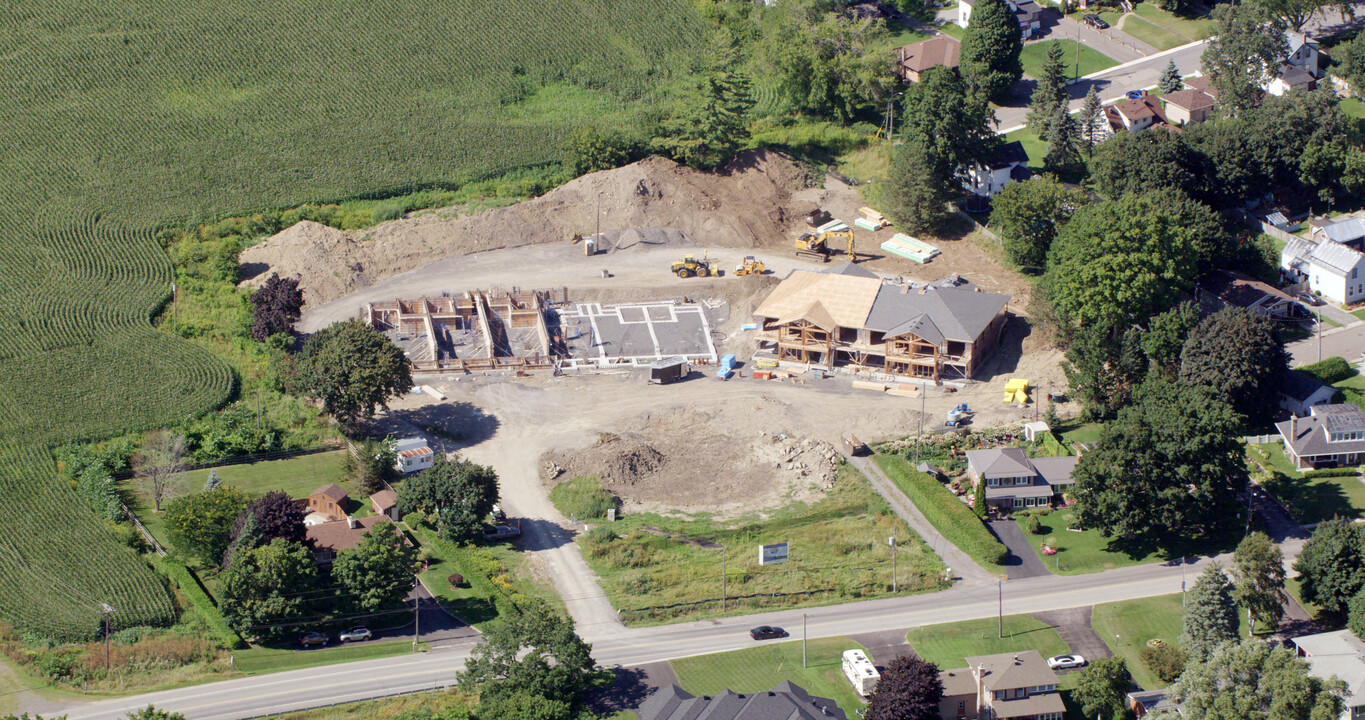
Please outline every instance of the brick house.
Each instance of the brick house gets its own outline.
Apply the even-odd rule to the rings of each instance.
[[[940,703],[940,715],[943,720],[1064,720],[1066,709],[1058,691],[1059,678],[1036,650],[965,658],[969,667],[940,672],[940,678],[943,684],[943,697]]]

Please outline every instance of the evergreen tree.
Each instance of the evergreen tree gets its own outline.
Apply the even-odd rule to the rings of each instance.
[[[1237,608],[1232,596],[1233,586],[1221,567],[1214,562],[1202,572],[1190,591],[1184,618],[1184,632],[1181,637],[1182,647],[1192,662],[1206,662],[1222,643],[1237,642]]]
[[[1084,141],[1087,157],[1091,155],[1094,146],[1103,139],[1103,131],[1102,127],[1103,117],[1102,104],[1093,83],[1087,93],[1078,117],[1080,125],[1081,136]]]
[[[1257,620],[1272,630],[1277,628],[1283,615],[1285,598],[1284,588],[1286,575],[1281,550],[1266,534],[1258,531],[1250,534],[1236,548],[1232,573],[1235,582],[1234,599],[1247,610],[1249,625],[1249,634],[1253,633]]]
[[[928,148],[918,131],[903,136],[903,142],[893,148],[889,176],[883,186],[882,199],[887,215],[912,234],[936,228],[946,216],[946,197],[943,179],[936,176]]]
[[[662,124],[663,134],[653,142],[660,149],[667,151],[676,159],[694,168],[707,169],[716,167],[726,161],[748,141],[748,114],[754,103],[749,78],[739,70],[738,55],[732,40],[724,33],[716,33],[702,69],[692,77],[689,85],[677,94],[677,102],[671,115]]]
[[[1077,150],[1080,139],[1076,119],[1069,113],[1066,104],[1059,104],[1054,107],[1053,115],[1047,129],[1048,150],[1044,159],[1044,165],[1049,171],[1065,173],[1075,168],[1080,159]]]
[[[1065,65],[1063,59],[1063,51],[1058,41],[1052,41],[1048,46],[1041,73],[1031,99],[1027,123],[1028,127],[1041,136],[1050,128],[1059,105],[1065,107],[1068,100],[1065,81]]]
[[[213,490],[219,486],[220,480],[218,476],[216,468],[212,468],[207,478],[203,487],[203,492],[206,493]]]
[[[993,100],[1002,100],[1008,97],[1013,86],[1023,76],[1020,56],[1023,46],[1021,32],[1016,17],[1004,0],[978,0],[973,8],[961,46],[959,69],[963,78],[981,95]]]
[[[1172,59],[1164,70],[1158,82],[1158,90],[1163,94],[1174,92],[1180,90],[1183,86],[1183,80],[1179,71],[1173,59]]]

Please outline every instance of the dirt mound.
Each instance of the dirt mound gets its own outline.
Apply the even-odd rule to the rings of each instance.
[[[702,173],[657,156],[624,167],[582,176],[536,199],[468,216],[436,211],[385,223],[363,231],[336,231],[314,223],[300,223],[241,253],[241,262],[255,283],[273,271],[285,276],[299,275],[307,303],[316,307],[382,277],[412,269],[445,256],[520,245],[562,241],[576,233],[591,233],[596,226],[599,198],[602,230],[670,228],[696,243],[730,247],[756,247],[788,236],[801,214],[815,206],[810,200],[792,198],[811,183],[806,171],[788,158],[765,150],[742,153],[718,173]],[[621,240],[648,242],[652,233],[639,233]]]
[[[675,510],[716,512],[723,515],[749,513],[793,499],[809,499],[833,487],[837,473],[837,450],[830,444],[816,440],[764,434],[739,436],[727,431],[734,428],[717,415],[690,408],[677,408],[662,412],[645,414],[632,423],[633,431],[620,435],[602,432],[595,443],[579,450],[547,452],[541,462],[545,480],[551,483],[578,476],[597,476],[608,490],[620,497],[628,510],[661,511]]]

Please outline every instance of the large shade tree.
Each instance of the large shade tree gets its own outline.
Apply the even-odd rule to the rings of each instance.
[[[393,524],[387,521],[380,521],[363,534],[359,543],[338,553],[333,565],[333,576],[361,610],[371,612],[400,604],[414,585],[414,577],[419,567],[415,551]]]
[[[1318,525],[1295,561],[1294,568],[1299,575],[1300,595],[1305,602],[1316,604],[1328,612],[1340,615],[1345,613],[1348,601],[1365,587],[1365,532],[1361,526],[1341,518],[1333,518]]]
[[[939,718],[939,705],[943,695],[943,687],[937,666],[911,654],[897,656],[891,660],[869,699],[864,720],[935,720]]]
[[[463,458],[450,460],[438,455],[433,466],[404,481],[398,488],[397,505],[402,513],[420,511],[431,516],[442,535],[454,543],[469,543],[479,538],[482,524],[498,498],[498,479],[492,468],[475,464]]]
[[[1180,719],[1187,720],[1330,720],[1340,717],[1345,707],[1343,700],[1345,685],[1340,679],[1323,680],[1310,674],[1308,663],[1287,648],[1254,641],[1247,641],[1240,644],[1223,644],[1206,661],[1191,664],[1169,690],[1169,695],[1180,704]]]
[[[1048,252],[1059,231],[1077,210],[1089,204],[1089,196],[1084,190],[1068,188],[1050,175],[1035,176],[1027,181],[1010,183],[992,201],[991,227],[1001,238],[1006,252],[1017,265],[1030,268],[1043,268]]]
[[[322,401],[324,408],[344,425],[352,425],[359,420],[372,417],[379,408],[387,408],[388,400],[412,389],[411,364],[402,351],[379,331],[356,318],[333,324],[310,337],[292,361],[288,376],[288,384],[293,391]]]
[[[1261,4],[1249,2],[1240,4],[1221,4],[1214,7],[1213,16],[1216,22],[1213,36],[1207,42],[1201,60],[1203,73],[1210,77],[1221,108],[1230,115],[1237,115],[1257,105],[1263,95],[1262,87],[1281,73],[1280,64],[1287,55],[1287,45],[1284,33],[1284,22]]]
[[[1276,398],[1283,377],[1288,369],[1289,357],[1275,327],[1266,318],[1242,308],[1228,307],[1204,319],[1190,334],[1181,351],[1179,378],[1182,383],[1207,386],[1216,392],[1253,425],[1270,419],[1277,410],[1265,398]]]

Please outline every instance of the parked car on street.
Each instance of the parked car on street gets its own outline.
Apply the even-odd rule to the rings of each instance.
[[[1087,14],[1083,16],[1083,21],[1088,25],[1096,29],[1107,29],[1110,25],[1096,14]]]
[[[1067,669],[1081,667],[1086,664],[1086,660],[1080,655],[1076,654],[1066,655],[1055,656],[1048,659],[1047,663],[1050,669]]]
[[[365,626],[352,628],[340,634],[339,639],[340,642],[348,642],[365,641],[372,638],[372,632]]]
[[[757,640],[780,639],[788,636],[788,634],[783,628],[772,626],[759,626],[750,630],[751,639]]]
[[[1145,90],[1130,90],[1125,93],[1127,98],[1136,100],[1144,98],[1147,94]]]
[[[314,632],[307,632],[302,635],[299,640],[300,645],[306,648],[315,646],[324,647],[328,644],[328,637],[322,633]]]
[[[1298,299],[1302,302],[1310,306],[1318,306],[1322,304],[1322,302],[1319,296],[1311,292],[1303,292],[1298,295]]]

